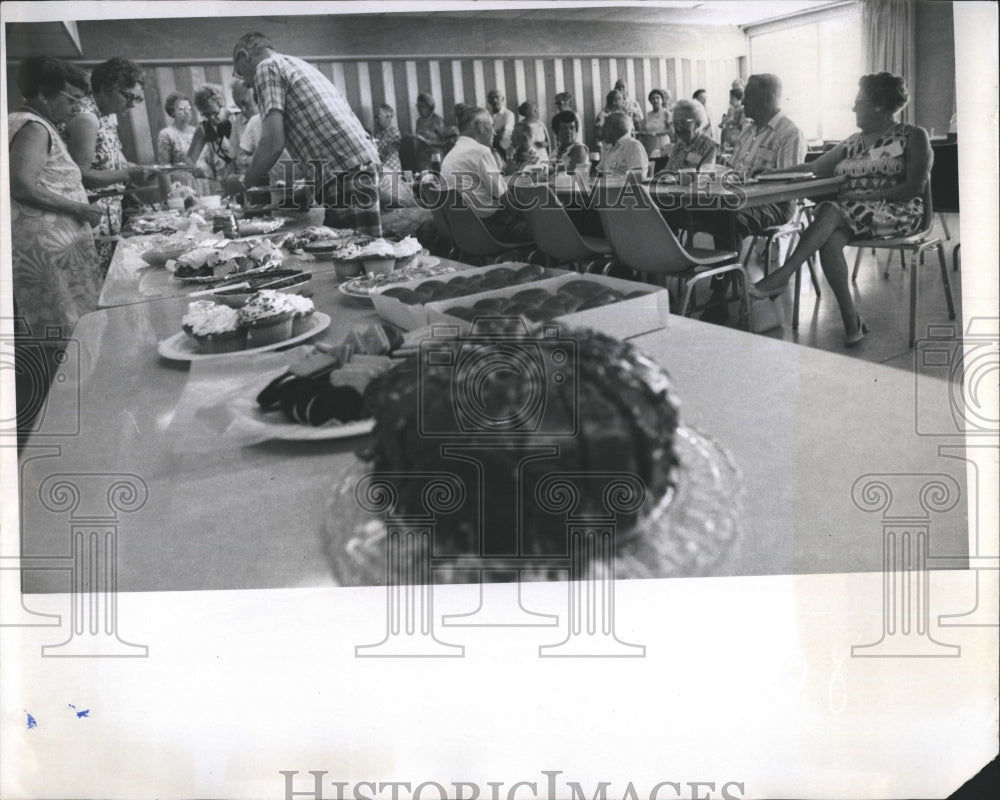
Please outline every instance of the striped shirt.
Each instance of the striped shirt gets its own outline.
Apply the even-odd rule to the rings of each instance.
[[[296,57],[275,53],[257,64],[254,82],[261,119],[275,109],[283,113],[285,144],[292,157],[304,165],[311,160],[325,161],[334,172],[350,172],[366,164],[379,162],[377,148],[344,98],[332,83],[314,67]]]
[[[749,178],[764,169],[783,168],[804,163],[807,148],[806,139],[797,126],[779,111],[769,121],[759,132],[756,124],[752,123],[743,128],[736,143],[731,163],[734,170],[740,172],[746,172]]]

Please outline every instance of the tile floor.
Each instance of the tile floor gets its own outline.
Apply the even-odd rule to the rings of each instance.
[[[786,321],[783,327],[760,334],[907,370],[913,370],[913,353],[908,344],[909,306],[909,276],[900,266],[898,253],[865,250],[854,291],[856,304],[870,329],[870,333],[861,344],[853,348],[845,348],[843,327],[836,301],[817,265],[822,296],[816,297],[807,270],[803,268],[799,328],[792,329],[793,284],[778,302],[782,307]],[[956,312],[956,321],[950,321],[936,252],[927,253],[920,275],[917,311],[917,339],[923,335],[928,325],[951,324],[961,328],[962,271],[953,271],[953,249],[959,242],[959,218],[957,214],[947,214],[946,220],[951,239],[944,241],[944,231],[938,216],[933,233],[943,239]],[[751,280],[762,278],[761,259],[756,256],[750,259]],[[849,267],[853,268],[855,250],[849,248],[846,255]],[[884,277],[885,265],[891,256],[892,262],[888,277]]]

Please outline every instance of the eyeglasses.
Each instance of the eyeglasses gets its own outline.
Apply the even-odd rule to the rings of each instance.
[[[145,98],[141,95],[130,93],[120,89],[117,91],[125,100],[128,106],[130,107],[141,104]]]
[[[70,104],[70,108],[73,109],[77,108],[81,104],[85,97],[85,95],[74,95],[64,90],[60,90],[58,93],[68,100]]]

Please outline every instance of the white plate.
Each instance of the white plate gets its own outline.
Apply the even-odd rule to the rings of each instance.
[[[289,346],[306,340],[326,329],[330,324],[332,318],[321,312],[314,312],[311,320],[312,324],[310,328],[301,334],[272,344],[250,348],[230,353],[210,354],[198,352],[196,343],[183,331],[158,343],[158,351],[160,355],[171,360],[190,361],[265,352]]]
[[[280,410],[263,413],[254,401],[254,408],[233,404],[228,407],[241,421],[243,430],[256,432],[272,440],[307,441],[333,440],[369,434],[373,429],[375,422],[373,418],[341,424],[337,423],[314,427],[289,421]]]
[[[440,264],[440,259],[434,256],[417,254],[419,260],[415,266],[401,269],[387,274],[393,276],[394,280],[384,280],[373,284],[371,278],[365,275],[350,279],[337,286],[340,292],[350,298],[371,304],[371,292],[360,288],[367,284],[372,284],[371,288],[386,288],[418,279],[432,279],[440,275],[450,274],[456,270],[444,270],[436,272],[432,269]]]
[[[813,173],[805,172],[788,172],[790,173],[768,174],[764,174],[756,176],[757,180],[763,182],[780,182],[787,181],[810,180],[815,177]]]

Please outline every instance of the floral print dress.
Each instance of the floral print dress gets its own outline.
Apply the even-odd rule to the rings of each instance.
[[[96,170],[106,171],[127,169],[128,163],[123,152],[118,132],[118,121],[115,115],[106,115],[101,113],[92,97],[88,95],[81,102],[77,114],[90,114],[95,117],[98,123],[94,159],[90,167]],[[100,237],[114,237],[120,234],[123,217],[121,195],[100,198],[93,203],[102,209],[103,215],[95,233]],[[102,274],[106,274],[117,242],[113,240],[97,241],[97,246]],[[101,187],[101,191],[125,191],[125,184],[118,183]]]
[[[25,205],[11,198],[12,259],[15,314],[23,319],[33,339],[68,339],[79,317],[96,309],[101,287],[97,253],[92,228],[69,215]],[[87,196],[82,184],[81,173],[54,126],[38,114],[24,110],[9,114],[8,147],[23,126],[32,122],[42,124],[49,134],[50,146],[47,158],[38,179],[38,184],[52,193],[80,203],[87,203]]]
[[[870,146],[866,146],[860,132],[845,140],[846,153],[835,169],[835,175],[847,177],[840,189],[840,193],[871,192],[892,188],[906,179],[905,147],[913,126],[898,122],[882,133]],[[923,202],[921,196],[905,201],[839,199],[834,203],[857,238],[891,238],[907,236],[919,230],[923,216]]]

